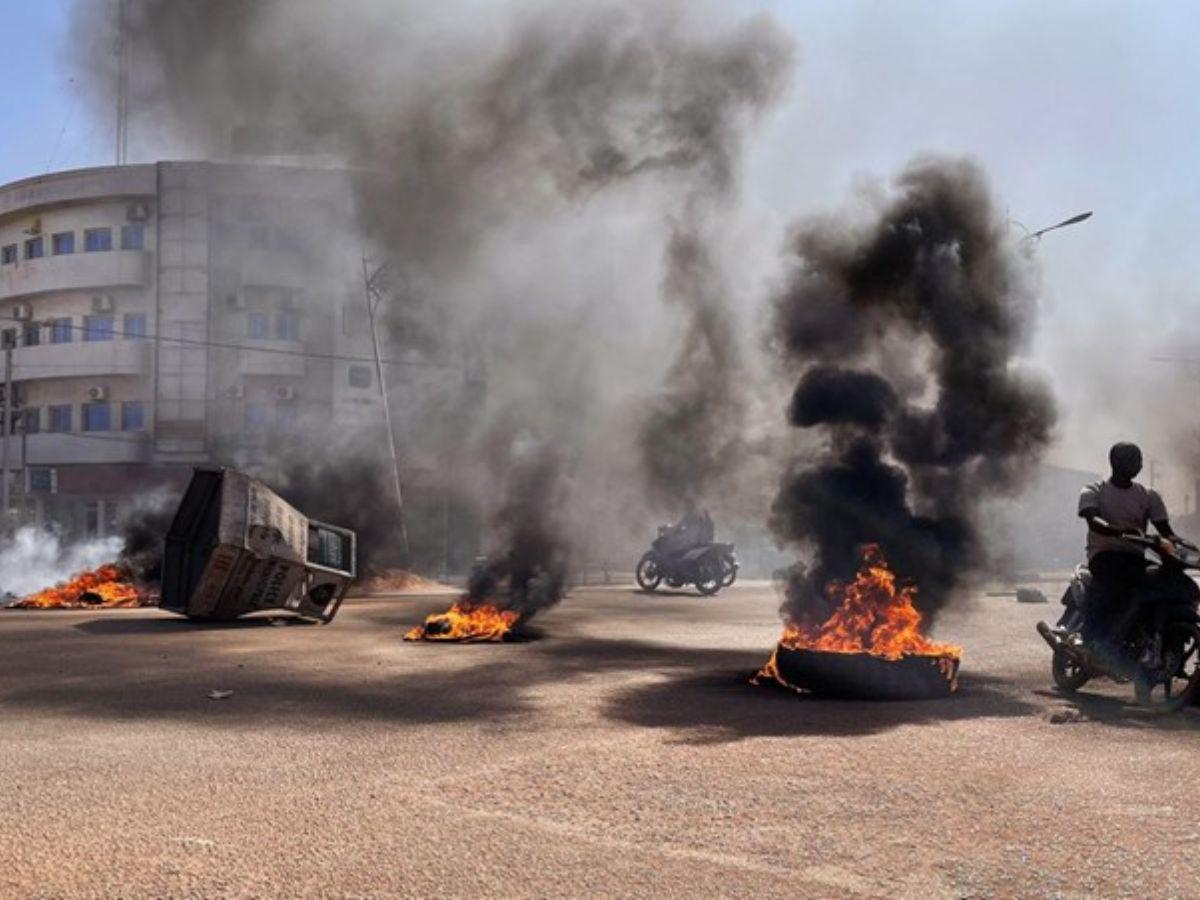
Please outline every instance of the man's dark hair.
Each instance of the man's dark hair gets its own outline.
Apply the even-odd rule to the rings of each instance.
[[[1143,463],[1142,452],[1138,446],[1129,442],[1118,442],[1112,446],[1109,455],[1109,460],[1114,473],[1124,474],[1131,478],[1141,471]]]

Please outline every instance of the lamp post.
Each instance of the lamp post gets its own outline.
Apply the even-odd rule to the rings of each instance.
[[[376,319],[377,310],[385,295],[383,281],[387,268],[386,263],[372,271],[365,252],[362,258],[362,269],[370,330],[372,339],[376,372],[379,388],[388,447],[392,465],[393,485],[397,510],[399,537],[403,564],[408,567],[411,563],[410,550],[405,519],[404,503],[399,460],[392,423],[383,363],[381,356]]]
[[[1032,232],[1019,221],[1009,217],[1007,221],[1020,227],[1025,233],[1023,240],[1039,240],[1046,233],[1086,221],[1093,216],[1093,211],[1085,211],[1050,226]]]

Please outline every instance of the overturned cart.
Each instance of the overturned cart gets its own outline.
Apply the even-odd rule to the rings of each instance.
[[[329,622],[333,618],[355,574],[355,532],[309,519],[256,479],[230,469],[197,468],[166,535],[160,607],[197,619],[227,620],[260,610],[286,610],[306,618]]]

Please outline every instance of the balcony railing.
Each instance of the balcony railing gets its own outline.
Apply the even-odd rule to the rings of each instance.
[[[0,300],[9,300],[53,291],[99,289],[107,287],[142,286],[148,284],[149,255],[146,251],[116,250],[99,252],[82,252],[21,261],[0,267]]]
[[[14,353],[14,380],[18,382],[62,378],[99,378],[117,376],[141,376],[149,374],[151,367],[151,342],[144,339],[117,338],[107,341],[82,341],[82,332],[76,331],[72,343],[43,344],[18,348]]]
[[[22,439],[18,436],[10,436],[8,455],[10,467],[18,467],[24,464],[32,466],[49,466],[104,463],[144,463],[150,460],[151,446],[149,433],[141,432],[116,432],[55,433],[37,433],[24,436],[24,443],[27,460],[21,461]]]

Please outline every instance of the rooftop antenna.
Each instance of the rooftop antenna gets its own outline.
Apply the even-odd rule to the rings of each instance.
[[[115,165],[125,165],[127,160],[129,88],[128,46],[127,37],[127,0],[117,0],[117,34],[115,48],[117,63],[117,97],[115,151]]]

